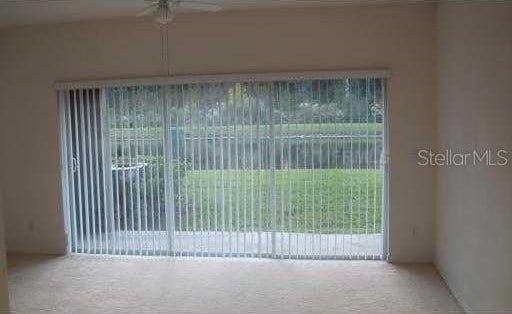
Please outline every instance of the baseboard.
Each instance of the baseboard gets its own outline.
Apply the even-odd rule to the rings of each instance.
[[[457,290],[450,283],[448,279],[447,281],[447,276],[438,266],[436,262],[433,263],[434,268],[447,286],[450,292],[457,301],[462,308],[465,313],[470,314],[478,314],[477,312],[472,310],[468,304]]]
[[[21,255],[30,256],[63,256],[67,254],[67,252],[54,251],[40,252],[29,251],[19,250],[9,250],[6,252],[6,256],[23,256]]]

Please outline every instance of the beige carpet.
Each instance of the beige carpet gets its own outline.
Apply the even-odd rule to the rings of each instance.
[[[376,313],[463,313],[432,265],[392,265],[384,262],[360,261],[288,261],[264,259],[189,258],[125,257],[79,256],[75,255],[66,257],[9,256],[9,287],[13,313],[213,313]]]

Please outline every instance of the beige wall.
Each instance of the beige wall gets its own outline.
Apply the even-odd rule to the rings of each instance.
[[[7,286],[7,281],[6,262],[5,254],[4,231],[4,223],[2,205],[2,196],[0,192],[0,313],[7,313],[9,310],[9,298]]]
[[[439,149],[451,148],[455,151],[470,151],[474,149],[506,149],[512,157],[512,4],[486,4],[442,5],[439,10],[439,82],[438,131]],[[455,167],[439,168],[437,175],[436,250],[435,263],[454,293],[468,312],[481,313],[512,313],[512,161],[505,167]]]
[[[388,93],[390,120],[390,172],[390,222],[391,254],[394,261],[431,261],[433,254],[433,169],[416,167],[415,152],[417,148],[431,145],[433,137],[435,79],[434,64],[436,10],[433,4],[415,5],[345,6],[336,8],[233,12],[213,14],[182,15],[169,31],[172,73],[177,74],[197,74],[216,73],[388,68],[392,70]],[[162,75],[158,29],[152,23],[133,19],[18,28],[0,31],[1,47],[0,83],[2,160],[7,165],[4,176],[6,213],[8,221],[7,236],[8,249],[12,251],[56,253],[64,251],[64,237],[60,203],[58,133],[56,98],[52,83],[56,80]]]

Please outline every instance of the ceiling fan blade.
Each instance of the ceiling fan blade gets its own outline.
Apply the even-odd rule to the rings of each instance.
[[[319,3],[328,4],[326,3],[332,4],[349,3],[354,1],[340,0],[276,0],[279,2],[290,2],[309,3]],[[375,0],[375,2],[379,2],[379,0]]]
[[[158,4],[155,3],[149,6],[148,6],[142,10],[138,13],[135,15],[138,17],[150,15],[154,13],[158,8]]]
[[[197,10],[201,11],[216,12],[222,10],[222,7],[218,5],[205,2],[189,0],[184,0],[186,1],[179,2],[176,7],[180,7],[184,9]]]

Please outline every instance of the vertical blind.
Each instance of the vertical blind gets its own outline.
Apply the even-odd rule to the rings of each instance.
[[[383,253],[383,237],[384,169],[380,162],[384,141],[384,78],[182,84],[60,90],[63,191],[70,251],[82,253],[148,255],[262,257],[287,258],[331,258],[380,259]]]

